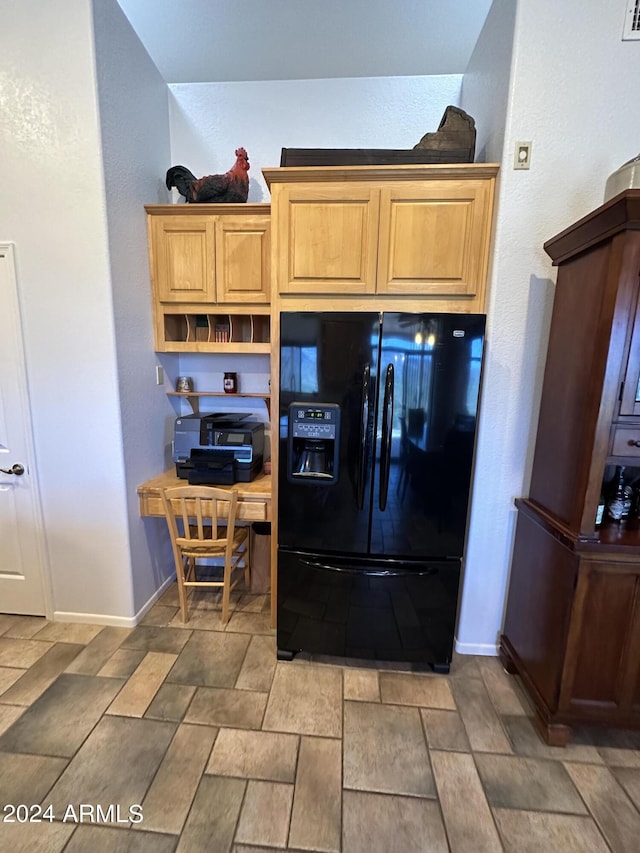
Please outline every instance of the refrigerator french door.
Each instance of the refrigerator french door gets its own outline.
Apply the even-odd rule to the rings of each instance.
[[[448,672],[452,656],[461,566],[466,532],[485,328],[485,315],[372,312],[282,312],[280,319],[280,372],[278,516],[278,658],[289,659],[297,652],[407,662],[418,668],[429,665],[436,671]]]

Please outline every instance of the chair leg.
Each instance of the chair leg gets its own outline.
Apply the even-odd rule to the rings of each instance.
[[[229,620],[230,592],[229,585],[226,581],[223,587],[222,602],[222,621],[225,625]]]
[[[186,591],[184,584],[184,564],[182,560],[177,566],[177,578],[179,599],[182,619],[183,623],[186,623],[188,618]],[[188,561],[189,558],[185,558],[185,562]]]
[[[229,619],[230,593],[232,570],[231,565],[233,557],[229,559],[225,558],[224,573],[224,578],[222,594],[222,621],[225,625]]]
[[[246,539],[245,552],[245,566],[244,575],[246,591],[250,593],[251,565],[251,551],[250,547],[251,533],[251,528],[249,528],[248,534]]]

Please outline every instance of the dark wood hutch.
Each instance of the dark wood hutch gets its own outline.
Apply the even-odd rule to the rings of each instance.
[[[566,745],[573,725],[584,723],[640,729],[640,519],[631,517],[623,524],[608,521],[596,528],[596,513],[601,491],[611,483],[618,466],[624,466],[627,483],[640,478],[640,190],[626,190],[544,244],[545,250],[559,267],[529,497],[516,500],[518,515],[504,630],[499,650],[506,669],[519,674],[534,704],[538,728],[548,744]]]

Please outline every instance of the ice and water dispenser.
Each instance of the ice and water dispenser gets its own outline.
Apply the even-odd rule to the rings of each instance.
[[[307,482],[315,485],[324,484],[329,485],[337,481],[339,464],[340,408],[337,404],[321,403],[308,404],[294,402],[289,407],[288,430],[288,464],[287,473],[289,481],[298,483]]]

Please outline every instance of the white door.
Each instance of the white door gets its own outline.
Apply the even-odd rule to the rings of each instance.
[[[44,540],[34,463],[29,403],[13,248],[11,244],[0,244],[0,315],[2,326],[0,337],[0,570],[0,613],[46,615],[47,596],[45,583]]]

